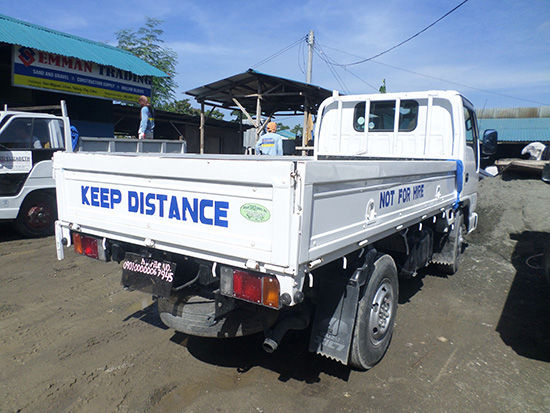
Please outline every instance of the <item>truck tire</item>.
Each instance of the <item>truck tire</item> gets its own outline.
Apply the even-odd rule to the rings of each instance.
[[[398,296],[398,279],[396,265],[390,255],[381,255],[374,263],[374,269],[368,281],[362,289],[358,306],[350,353],[349,364],[356,369],[363,370],[370,369],[382,359],[389,345],[393,331],[397,308]]]
[[[55,222],[57,214],[56,201],[54,196],[46,192],[35,192],[28,195],[25,199],[22,204],[15,222],[15,229],[21,234],[26,237],[41,237],[53,234]]]
[[[547,242],[544,249],[543,260],[543,269],[545,278],[549,285],[550,285],[550,242]]]
[[[465,232],[463,215],[461,211],[457,211],[456,214],[455,222],[447,240],[449,251],[449,256],[447,262],[443,263],[438,263],[438,267],[444,274],[452,275],[458,272],[462,250],[464,232]]]
[[[189,296],[174,296],[158,299],[158,310],[161,319],[166,326],[180,332],[193,336],[217,338],[229,338],[245,336],[264,331],[273,325],[277,319],[279,311],[265,307],[255,306],[255,311],[242,308],[238,308],[217,320],[214,319],[215,307],[215,300],[195,295]]]

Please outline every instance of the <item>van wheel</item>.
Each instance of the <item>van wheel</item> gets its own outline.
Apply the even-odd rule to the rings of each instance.
[[[356,321],[353,333],[349,364],[353,367],[362,370],[366,370],[377,364],[383,357],[389,345],[393,331],[397,308],[398,296],[398,283],[397,270],[393,259],[388,255],[381,255],[374,263],[374,270],[367,283],[362,289],[357,311]]]
[[[27,237],[41,237],[53,234],[57,212],[56,207],[56,199],[51,195],[44,192],[29,194],[22,204],[18,215],[15,221],[15,227],[18,232]]]

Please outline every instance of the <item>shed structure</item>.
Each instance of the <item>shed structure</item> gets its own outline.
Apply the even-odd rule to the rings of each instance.
[[[256,129],[256,139],[260,132],[274,115],[295,115],[304,114],[304,127],[303,139],[305,143],[311,131],[309,119],[311,115],[315,115],[322,101],[332,95],[331,91],[318,86],[274,76],[249,69],[248,71],[187,91],[188,95],[193,96],[201,106],[201,118],[204,122],[205,105],[230,110],[240,110],[249,120]],[[201,144],[202,146],[204,129],[201,121]]]

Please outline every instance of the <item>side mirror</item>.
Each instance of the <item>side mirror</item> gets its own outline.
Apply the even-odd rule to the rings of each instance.
[[[497,130],[489,129],[484,131],[482,142],[482,153],[485,155],[494,155],[497,151],[497,147],[498,135]]]

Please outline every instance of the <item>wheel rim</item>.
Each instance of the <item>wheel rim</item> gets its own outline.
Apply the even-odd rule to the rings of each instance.
[[[392,285],[386,281],[380,285],[375,294],[372,303],[369,317],[370,335],[370,339],[374,344],[378,344],[384,337],[390,326],[390,323],[394,310],[393,298],[394,294]]]
[[[26,218],[27,225],[31,228],[35,230],[41,230],[46,228],[51,225],[52,215],[52,210],[46,205],[42,204],[38,204],[29,209],[27,213]]]

